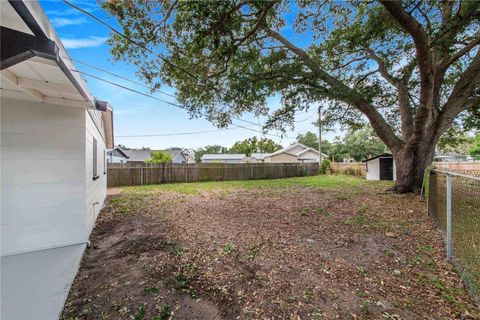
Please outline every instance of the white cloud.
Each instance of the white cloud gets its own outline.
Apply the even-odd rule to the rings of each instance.
[[[86,38],[70,39],[63,39],[62,42],[65,48],[70,49],[75,49],[92,47],[96,47],[100,46],[105,43],[108,38],[109,37],[101,37],[93,36],[91,37]]]
[[[51,23],[52,23],[54,27],[60,27],[72,25],[79,25],[90,22],[84,17],[74,18],[67,18],[55,17],[51,19]]]

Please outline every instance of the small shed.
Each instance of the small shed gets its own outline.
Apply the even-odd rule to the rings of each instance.
[[[374,157],[361,161],[366,164],[366,180],[391,180],[396,181],[396,168],[394,159],[392,154],[385,153],[384,154],[378,155]]]

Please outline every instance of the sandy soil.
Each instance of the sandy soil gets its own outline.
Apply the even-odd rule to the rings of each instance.
[[[123,192],[117,190],[109,196],[109,203],[100,216],[91,238],[92,245],[86,252],[63,313],[63,319],[351,319],[478,319],[478,310],[466,294],[459,276],[445,259],[441,237],[426,214],[425,204],[413,195],[397,195],[366,187],[339,190],[301,187],[288,188],[230,189],[211,190],[189,195],[172,192]]]

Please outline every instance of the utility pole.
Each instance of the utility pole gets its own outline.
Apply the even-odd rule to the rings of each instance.
[[[319,168],[320,170],[322,159],[321,143],[322,141],[322,115],[321,104],[318,108],[318,112],[319,118],[318,116],[319,134],[319,141],[318,145],[319,157]]]

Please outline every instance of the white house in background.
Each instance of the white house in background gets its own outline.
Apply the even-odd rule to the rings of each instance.
[[[127,162],[129,158],[128,156],[121,148],[117,147],[113,149],[107,151],[107,162],[110,163],[125,163]]]
[[[385,154],[378,155],[374,157],[361,161],[366,164],[366,180],[396,180],[396,168],[394,159],[392,155],[387,153],[383,153]]]
[[[151,158],[151,153],[155,152],[160,151],[170,154],[172,158],[172,163],[182,164],[188,164],[195,163],[195,159],[190,155],[190,153],[185,150],[178,148],[170,148],[172,149],[158,150],[137,150],[133,149],[127,150],[123,150],[123,153],[127,155],[129,159],[126,159],[126,162],[131,163],[143,163],[147,160]]]
[[[246,158],[245,154],[204,154],[201,158],[201,162],[204,163],[240,163]]]
[[[319,152],[316,150],[299,143],[296,143],[292,145],[283,149],[279,150],[264,157],[263,161],[266,163],[314,163],[319,161]],[[322,161],[324,158],[328,158],[328,155],[322,153]]]
[[[40,6],[36,1],[0,1],[1,43],[1,87],[0,91],[1,135],[1,273],[1,294],[0,319],[58,319],[88,242],[89,236],[106,196],[106,150],[113,147],[113,127],[112,110],[108,103],[94,100],[84,83]]]

